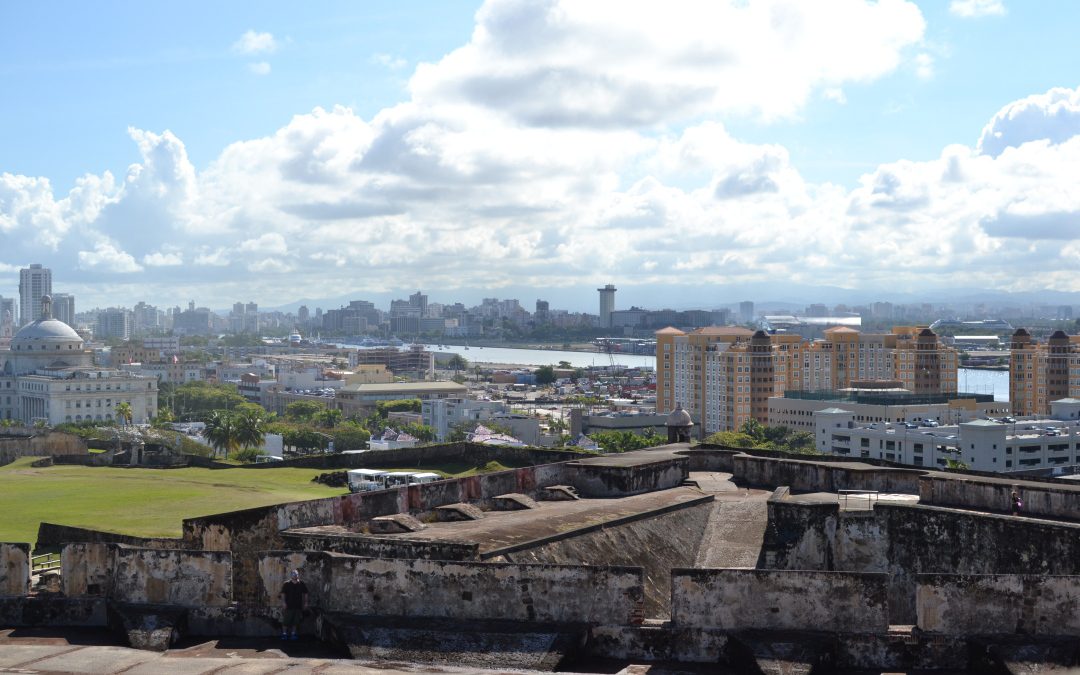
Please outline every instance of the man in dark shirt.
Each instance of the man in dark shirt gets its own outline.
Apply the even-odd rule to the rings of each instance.
[[[307,602],[308,590],[305,584],[300,579],[299,570],[293,570],[288,581],[284,583],[279,595],[283,598],[285,609],[283,616],[281,639],[290,639],[290,630],[292,640],[298,639],[298,629]]]

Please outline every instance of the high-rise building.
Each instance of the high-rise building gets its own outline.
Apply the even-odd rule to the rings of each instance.
[[[97,319],[97,326],[94,337],[100,340],[113,339],[130,340],[132,331],[132,315],[128,310],[121,308],[108,308],[99,313]]]
[[[754,303],[751,301],[743,301],[739,303],[739,319],[740,323],[751,323],[754,318]]]
[[[599,296],[599,328],[612,328],[611,315],[615,308],[615,294],[617,290],[613,284],[607,284],[605,287],[597,289]]]
[[[678,402],[691,414],[703,434],[738,428],[750,418],[768,424],[769,397],[783,396],[785,391],[827,392],[854,387],[861,381],[898,381],[901,386],[914,394],[953,393],[957,391],[958,352],[942,344],[932,330],[915,327],[896,327],[888,334],[863,334],[846,327],[828,329],[823,340],[806,341],[796,334],[772,334],[735,327],[709,327],[686,332],[670,327],[657,332],[657,410],[664,412],[672,410]]]
[[[45,295],[52,295],[52,279],[51,270],[39,264],[32,264],[27,268],[21,269],[19,289],[20,297],[20,305],[19,320],[21,325],[25,325],[41,318],[41,298]]]
[[[17,324],[16,311],[16,304],[14,298],[5,298],[0,295],[0,338],[11,337],[14,335],[14,330]]]
[[[1013,334],[1010,347],[1009,396],[1014,415],[1039,415],[1050,414],[1052,403],[1057,400],[1080,397],[1080,335],[1069,335],[1060,330],[1054,332],[1042,343],[1036,342],[1026,329],[1020,328]]]
[[[535,321],[540,324],[548,322],[550,318],[550,305],[548,301],[538,299],[536,302],[534,316]]]
[[[52,312],[54,318],[72,327],[75,327],[75,300],[73,295],[66,293],[56,293],[52,295]]]

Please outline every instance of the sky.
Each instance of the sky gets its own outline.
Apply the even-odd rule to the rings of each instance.
[[[524,0],[373,2],[295,2],[79,3],[0,3],[0,296],[16,295],[19,268],[37,262],[53,268],[54,290],[75,293],[79,308],[146,302],[221,307],[252,299],[267,307],[320,298],[401,296],[421,288],[436,301],[493,297],[551,298],[554,305],[595,311],[597,286],[615,283],[619,305],[717,306],[749,294],[825,288],[877,298],[964,290],[1080,292],[1080,40],[1080,2],[999,0],[763,0],[670,2]]]

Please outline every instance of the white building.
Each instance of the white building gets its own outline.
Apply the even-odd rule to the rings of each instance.
[[[51,317],[51,297],[45,294],[41,299],[41,317],[20,329],[12,339],[9,349],[0,351],[0,418],[17,420],[29,425],[41,421],[54,425],[66,422],[97,421],[107,422],[116,419],[116,406],[122,402],[130,404],[134,423],[145,423],[157,414],[157,380],[114,369],[94,366],[92,351],[86,350],[82,338],[66,324]]]
[[[19,320],[21,326],[41,318],[41,301],[43,297],[52,293],[52,279],[51,270],[39,264],[32,264],[27,268],[20,269],[20,281],[19,285],[20,303]]]
[[[1048,418],[1019,418],[1012,422],[977,419],[955,425],[930,427],[912,423],[857,423],[851,410],[836,407],[815,411],[815,447],[820,452],[858,459],[869,458],[932,468],[945,467],[950,459],[961,462],[973,470],[1004,473],[1021,472],[1044,474],[1072,473],[1071,467],[1080,466],[1080,399],[1063,399],[1052,403],[1052,415]]]
[[[818,395],[807,393],[789,392],[788,396],[768,398],[768,425],[773,426],[785,426],[794,430],[813,432],[815,428],[815,412],[838,407],[853,413],[855,423],[900,423],[931,419],[941,424],[952,424],[990,417],[1006,416],[1010,414],[1010,403],[1003,401],[963,399],[953,398],[949,395],[928,395],[916,396],[902,390],[886,390],[883,397],[881,390],[868,390],[864,392],[849,390],[848,394],[836,392],[837,396]]]
[[[508,407],[502,402],[476,400],[458,397],[439,399],[429,399],[422,402],[422,423],[435,429],[437,439],[444,442],[456,426],[468,422],[477,422],[491,419],[496,415],[508,412]]]

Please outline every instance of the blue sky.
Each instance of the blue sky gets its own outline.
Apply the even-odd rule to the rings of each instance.
[[[1073,271],[1080,256],[1080,194],[1073,184],[1080,155],[1080,50],[1074,35],[1080,4],[1069,2],[859,0],[665,3],[493,0],[482,2],[326,2],[300,9],[295,3],[0,3],[0,295],[13,295],[19,267],[35,261],[52,266],[57,284],[77,293],[80,306],[137,303],[226,305],[239,298],[280,305],[296,299],[439,289],[451,298],[508,295],[522,288],[546,288],[556,298],[612,281],[649,304],[672,288],[764,289],[770,284],[828,286],[884,295],[956,287],[1012,291],[1080,291]]]

